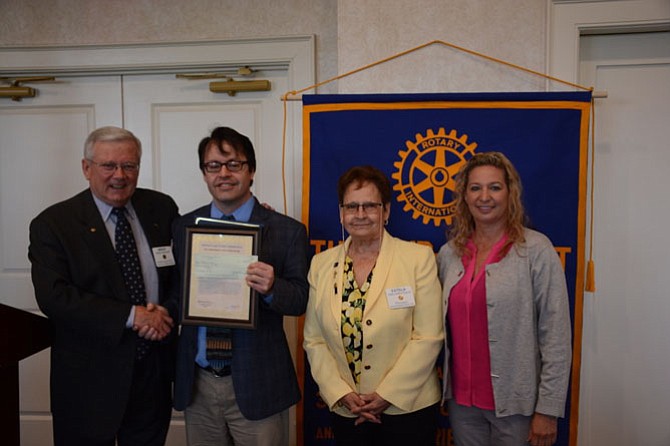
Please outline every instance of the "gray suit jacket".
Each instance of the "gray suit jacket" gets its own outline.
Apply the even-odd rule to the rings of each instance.
[[[232,376],[237,404],[245,417],[251,420],[259,420],[284,410],[300,400],[300,392],[287,341],[283,329],[283,315],[297,316],[303,314],[307,305],[308,293],[307,273],[308,265],[307,237],[304,225],[288,217],[265,208],[256,201],[249,222],[262,225],[261,246],[259,260],[274,266],[275,280],[272,293],[274,297],[268,306],[261,298],[258,314],[257,329],[233,329],[233,351]],[[177,410],[184,410],[192,401],[196,365],[195,360],[197,349],[197,327],[183,325],[179,336],[174,405]],[[185,240],[185,227],[194,224],[196,217],[210,217],[209,204],[184,216],[175,222],[173,230],[175,259],[183,272]],[[181,284],[173,292],[181,295]]]

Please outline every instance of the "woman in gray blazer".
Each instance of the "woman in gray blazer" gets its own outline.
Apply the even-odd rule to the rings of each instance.
[[[570,371],[571,341],[568,297],[565,276],[560,260],[550,240],[542,234],[524,227],[525,216],[521,198],[521,182],[516,169],[502,153],[488,152],[474,155],[463,167],[457,178],[455,222],[448,241],[438,253],[438,268],[443,287],[443,300],[448,342],[444,365],[444,400],[448,400],[448,411],[457,446],[518,445],[549,446],[557,440],[557,417],[563,417]]]

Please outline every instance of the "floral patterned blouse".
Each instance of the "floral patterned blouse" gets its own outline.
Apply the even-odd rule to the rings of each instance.
[[[342,340],[350,370],[356,384],[360,383],[363,343],[362,339],[363,335],[361,326],[365,304],[365,295],[370,286],[372,278],[373,271],[370,272],[364,284],[359,288],[356,282],[353,269],[353,260],[347,255],[344,264],[341,328]]]

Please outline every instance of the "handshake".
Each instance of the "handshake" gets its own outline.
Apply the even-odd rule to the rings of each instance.
[[[133,324],[133,330],[137,332],[138,336],[151,341],[159,341],[165,338],[170,332],[174,326],[174,322],[165,307],[151,303],[148,303],[146,307],[142,306],[135,306],[135,314]]]

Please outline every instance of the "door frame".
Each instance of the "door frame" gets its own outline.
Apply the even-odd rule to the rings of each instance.
[[[281,70],[286,72],[289,91],[298,90],[315,84],[315,37],[311,35],[285,37],[204,41],[176,42],[150,44],[88,45],[62,46],[0,47],[0,77],[43,76],[64,77],[157,74],[172,74],[190,72],[216,72],[237,77],[237,69],[246,65],[257,71]],[[302,144],[302,108],[299,102],[287,102],[286,107],[285,135],[286,163],[291,165],[285,170],[299,173],[287,180],[286,191],[288,202],[293,204],[286,212],[290,215],[300,215],[302,198]],[[21,414],[21,422],[24,430],[43,425],[51,419],[49,413],[40,413]],[[173,417],[171,424],[176,433],[170,435],[181,437],[185,421],[180,417]],[[291,437],[294,441],[297,435],[295,413],[292,408],[291,419]],[[35,88],[39,91],[39,84],[34,84]],[[24,100],[28,107],[31,102]]]
[[[0,47],[0,77],[35,76],[82,76],[200,72],[214,72],[237,76],[237,68],[248,66],[255,70],[287,70],[289,91],[298,90],[315,84],[315,35],[299,35],[284,37],[154,43],[144,44]],[[291,172],[302,172],[302,104],[288,102],[286,109],[286,127],[285,142],[287,163],[291,163]],[[300,215],[302,198],[302,175],[295,175],[287,183],[287,201],[293,205],[287,211],[289,215]]]
[[[547,16],[547,63],[546,72],[555,77],[573,83],[579,83],[580,55],[580,39],[582,35],[599,34],[615,34],[658,31],[670,31],[670,3],[666,0],[548,0]],[[578,440],[579,410],[581,365],[583,308],[583,293],[577,293],[582,297],[582,301],[576,302],[574,328],[573,361],[571,400],[572,414],[576,419],[570,424],[569,445],[576,445]]]
[[[174,42],[139,44],[0,47],[0,76],[33,75],[81,75],[167,73],[179,71],[212,69],[218,71],[227,68],[236,68],[242,65],[251,65],[255,68],[264,69],[275,67],[286,67],[295,76],[294,83],[299,86],[314,80],[315,66],[315,37],[311,35],[286,37]]]
[[[547,71],[550,75],[569,82],[577,83],[579,74],[580,36],[589,34],[664,31],[670,30],[670,2],[663,0],[550,0],[548,9],[547,64]]]

